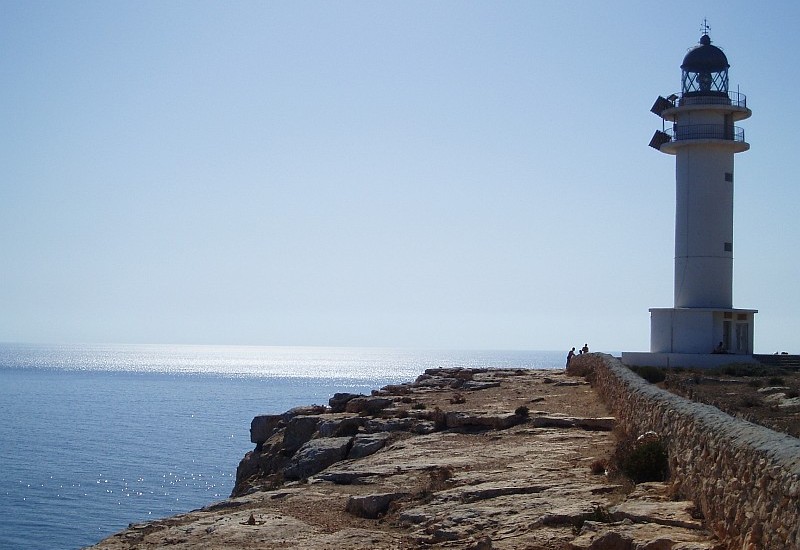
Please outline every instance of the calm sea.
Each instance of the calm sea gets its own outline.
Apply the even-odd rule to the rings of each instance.
[[[413,380],[426,368],[442,366],[529,368],[563,368],[564,352],[420,351],[362,348],[246,347],[220,346],[46,345],[0,344],[0,549],[73,549],[94,543],[130,524],[191,510],[227,497],[232,489],[238,460],[253,447],[249,440],[249,422],[256,414],[279,413],[299,405],[324,404],[335,391],[367,392],[387,384]]]

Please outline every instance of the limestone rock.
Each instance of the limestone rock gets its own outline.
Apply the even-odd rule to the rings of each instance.
[[[779,409],[789,409],[800,408],[800,398],[796,397],[792,398],[787,398],[778,404]]]
[[[359,434],[354,437],[352,447],[348,454],[348,459],[356,459],[365,457],[376,452],[385,446],[390,434],[386,431],[372,434]]]
[[[294,454],[288,466],[284,471],[284,477],[290,480],[295,479],[305,479],[323,470],[333,464],[346,458],[352,439],[348,437],[337,437],[335,438],[321,438],[308,441]]]
[[[256,453],[252,451],[245,454],[245,455],[240,461],[237,467],[236,476],[236,481],[237,485],[241,485],[241,484],[259,473],[259,465]]]
[[[615,523],[585,522],[578,537],[569,543],[567,547],[571,550],[712,550],[718,548],[717,544],[706,535],[693,530],[687,530],[655,524],[645,523],[635,523],[627,521]]]
[[[351,496],[348,500],[346,507],[347,512],[362,518],[375,519],[384,514],[385,514],[392,502],[408,495],[408,493],[402,492],[393,492],[391,493],[383,493],[358,496]]]
[[[540,428],[574,428],[576,424],[575,418],[571,417],[556,415],[538,415],[530,418],[530,423],[533,427]]]
[[[365,422],[364,418],[354,415],[330,415],[335,417],[322,419],[317,428],[318,432],[321,437],[331,437],[354,436],[363,426]]]
[[[319,415],[327,412],[327,408],[321,405],[309,405],[307,406],[301,406],[295,407],[284,413],[282,415],[287,421],[291,418],[295,416],[306,415],[304,416],[315,415]]]
[[[362,397],[366,397],[362,394],[358,394],[342,392],[340,393],[335,393],[329,400],[329,405],[332,412],[336,413],[341,412],[345,412],[347,402],[355,398]]]
[[[316,416],[296,416],[287,423],[283,436],[283,450],[285,454],[291,455],[305,443],[311,439],[321,422],[320,418]]]
[[[764,401],[768,403],[777,404],[781,403],[786,398],[786,394],[782,392],[776,392],[765,396]]]
[[[278,429],[284,425],[284,415],[260,415],[253,418],[250,429],[250,441],[260,446],[275,433]]]
[[[414,423],[409,430],[409,432],[419,435],[430,434],[438,430],[434,421],[421,420]]]
[[[512,495],[524,495],[540,493],[553,487],[550,485],[511,485],[484,484],[467,489],[461,492],[461,500],[466,503]]]
[[[569,544],[569,550],[633,550],[633,543],[632,539],[616,531],[606,531],[598,535],[592,534],[582,536]]]
[[[612,431],[616,425],[616,417],[607,417],[583,418],[578,418],[576,422],[577,426],[587,430]]]
[[[703,529],[702,522],[692,516],[694,506],[691,502],[681,501],[674,502],[668,501],[658,502],[654,501],[630,500],[616,506],[609,511],[611,516],[616,522],[625,519],[629,519],[636,523],[648,523],[692,529]]]
[[[609,431],[613,430],[616,424],[616,419],[613,417],[607,417],[585,418],[556,415],[535,415],[530,419],[530,423],[535,427],[540,428],[580,428],[588,430]]]
[[[524,419],[518,415],[512,413],[501,415],[486,414],[458,411],[446,413],[446,425],[448,429],[455,428],[466,428],[489,429],[499,430],[509,428],[522,422]]]
[[[393,404],[393,400],[383,397],[368,397],[358,397],[348,400],[345,407],[346,412],[353,413],[364,413],[370,415],[374,415]]]
[[[785,392],[791,389],[787,386],[770,386],[768,387],[760,388],[756,391],[763,394],[771,394],[781,392]]]
[[[404,418],[396,418],[384,419],[372,418],[367,420],[364,425],[364,430],[368,433],[385,432],[410,431],[421,421],[411,417]]]
[[[444,388],[458,388],[463,385],[464,381],[456,378],[448,377],[434,377],[426,375],[422,375],[414,382],[414,386],[421,388],[433,388],[437,389]]]
[[[461,389],[474,391],[477,390],[482,390],[501,386],[500,385],[500,382],[494,381],[487,381],[483,382],[479,381],[467,381],[462,384]]]

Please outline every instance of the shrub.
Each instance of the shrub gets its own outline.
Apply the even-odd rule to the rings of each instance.
[[[428,413],[426,413],[429,419],[434,422],[437,431],[446,429],[446,414],[436,405],[433,410]]]
[[[785,393],[786,398],[791,399],[795,398],[800,397],[800,392],[797,391],[799,390],[790,390]]]
[[[757,375],[757,370],[754,366],[738,364],[729,364],[719,368],[719,373],[732,376],[744,377],[753,376]]]
[[[654,481],[666,481],[669,476],[668,456],[664,442],[655,433],[648,433],[636,440],[627,439],[619,443],[615,457],[621,471],[635,483],[640,483]]]
[[[609,511],[605,508],[601,506],[595,506],[590,520],[595,522],[602,523],[612,523],[613,519]]]
[[[780,368],[764,366],[764,365],[745,363],[733,363],[710,370],[710,372],[717,375],[721,374],[738,377],[773,376],[777,376],[785,372]]]
[[[426,404],[421,402],[417,402],[412,405],[411,408],[417,410],[422,410],[426,409]]]
[[[455,373],[454,376],[457,380],[461,380],[462,382],[466,381],[470,381],[474,379],[474,371],[467,369],[462,369]]]
[[[761,406],[763,402],[760,398],[756,397],[745,396],[741,398],[740,403],[742,407],[749,408]]]
[[[429,478],[428,489],[434,492],[441,490],[447,487],[447,481],[453,477],[454,472],[452,466],[437,466],[430,470],[428,473]]]
[[[466,398],[460,393],[458,392],[457,391],[449,401],[452,404],[462,404],[466,402]]]
[[[449,480],[453,477],[454,472],[451,466],[434,466],[429,469],[427,473],[427,479],[423,478],[421,486],[410,496],[415,500],[421,500],[424,502],[429,502],[435,493],[447,488],[450,486]]]
[[[605,460],[601,459],[596,459],[591,463],[590,468],[591,473],[597,475],[604,475],[607,469],[607,464]]]
[[[526,418],[529,416],[529,409],[527,406],[523,405],[515,409],[514,413],[518,416]]]
[[[774,376],[769,378],[768,383],[771,386],[783,386],[785,383],[784,379],[781,377]]]

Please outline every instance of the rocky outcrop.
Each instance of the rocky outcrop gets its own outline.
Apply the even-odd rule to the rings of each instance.
[[[330,438],[321,438],[306,442],[293,456],[289,464],[283,471],[283,479],[290,480],[305,479],[323,470],[329,466],[346,458],[353,441],[353,437],[334,437]]]
[[[357,459],[366,457],[382,449],[386,444],[390,437],[389,432],[380,432],[378,433],[373,433],[357,434],[352,440],[352,445],[347,456],[350,459]]]
[[[360,496],[351,496],[347,501],[346,511],[356,516],[371,519],[376,519],[387,512],[390,504],[395,501],[408,496],[408,493],[400,492],[392,492],[388,493],[372,494]]]
[[[233,497],[223,503],[175,517],[137,525],[102,542],[97,548],[299,548],[462,548],[467,549],[522,548],[536,549],[583,548],[713,549],[717,543],[694,516],[693,504],[669,498],[667,484],[643,484],[630,494],[631,483],[602,474],[615,448],[614,421],[588,384],[555,371],[430,369],[414,382],[386,387],[369,396],[337,394],[324,411],[303,409],[255,418],[250,430],[256,447],[241,460]]]
[[[376,415],[382,410],[391,406],[392,404],[392,400],[384,397],[358,397],[347,401],[345,408],[346,412],[353,413],[363,413],[367,415]]]
[[[456,411],[445,413],[445,424],[446,428],[471,429],[481,429],[500,430],[509,428],[525,421],[525,417],[513,413],[499,414],[478,414],[471,412]]]
[[[361,397],[365,397],[361,394],[345,393],[335,393],[329,400],[330,412],[337,413],[344,412],[347,404],[350,400]]]

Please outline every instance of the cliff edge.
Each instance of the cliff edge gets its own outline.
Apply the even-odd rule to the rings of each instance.
[[[91,548],[103,549],[190,548],[194,549],[255,548],[397,548],[656,549],[694,550],[724,548],[705,528],[693,504],[671,495],[665,483],[632,483],[612,470],[612,457],[618,445],[612,417],[588,382],[560,371],[448,369],[430,369],[412,383],[389,386],[365,396],[337,393],[326,407],[305,407],[282,414],[254,417],[250,437],[257,446],[241,460],[232,498],[182,515],[134,525]]]

